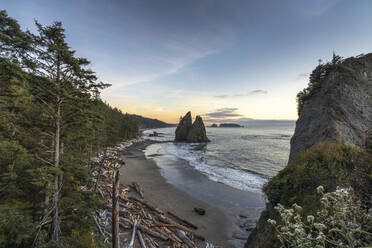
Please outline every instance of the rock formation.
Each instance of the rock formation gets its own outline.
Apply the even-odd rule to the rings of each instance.
[[[206,131],[202,118],[200,116],[196,116],[196,118],[187,136],[186,141],[189,142],[209,142],[209,139],[207,138]]]
[[[327,72],[325,77],[318,88],[303,103],[299,118],[296,123],[296,127],[294,135],[291,140],[290,156],[289,163],[294,160],[297,154],[302,151],[313,146],[322,141],[346,142],[361,148],[370,147],[372,124],[372,54],[368,54],[363,56],[349,58],[334,66]],[[269,225],[266,219],[274,217],[273,203],[269,202],[266,209],[261,215],[256,227],[252,232],[247,241],[245,248],[272,247],[269,243],[273,239],[269,234]]]
[[[223,123],[218,126],[220,127],[243,127],[239,125],[240,124],[232,123]]]
[[[192,125],[192,121],[191,112],[189,111],[180,121],[176,129],[175,134],[175,141],[186,141],[187,136],[190,130]]]
[[[198,115],[192,125],[192,121],[191,112],[189,111],[180,121],[176,129],[175,134],[175,141],[178,142],[209,142],[209,139],[207,137],[205,127],[202,118]]]
[[[372,53],[359,58],[348,58],[341,63],[336,70],[332,71],[322,84],[320,90],[304,103],[302,110],[296,125],[295,133],[291,140],[290,161],[294,159],[299,152],[321,141],[329,141],[346,142],[360,147],[364,147],[368,138],[368,134],[372,127]]]

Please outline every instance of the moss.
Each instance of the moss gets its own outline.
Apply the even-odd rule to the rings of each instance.
[[[361,197],[367,196],[372,193],[372,180],[368,175],[371,171],[371,155],[368,153],[352,145],[332,142],[322,142],[302,152],[284,169],[267,184],[264,188],[264,190],[272,207],[279,203],[287,207],[296,203],[302,206],[304,215],[315,214],[319,207],[319,197],[314,190],[322,184],[326,191],[333,191],[337,186],[344,185],[351,185]],[[266,225],[265,235],[262,247],[273,247],[274,233],[268,230]],[[275,211],[271,211],[268,207],[264,220],[268,218],[275,218]]]

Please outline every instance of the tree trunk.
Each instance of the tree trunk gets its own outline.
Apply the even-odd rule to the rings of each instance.
[[[113,204],[112,209],[113,207],[112,214],[112,237],[113,243],[112,241],[113,248],[120,248],[119,228],[119,174],[120,176],[119,170],[117,170],[114,175],[113,189],[112,198],[113,196],[112,202]]]
[[[59,242],[59,234],[60,230],[59,223],[59,211],[58,207],[59,203],[59,192],[60,180],[58,175],[55,175],[54,180],[54,192],[52,202],[54,210],[53,213],[52,220],[52,224],[50,232],[51,236],[51,239],[56,242]],[[58,168],[59,167],[60,159],[60,137],[61,105],[60,98],[61,97],[57,96],[56,109],[56,121],[55,123],[56,125],[54,141],[54,161],[53,165]]]

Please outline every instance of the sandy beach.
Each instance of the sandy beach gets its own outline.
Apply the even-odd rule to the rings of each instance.
[[[178,183],[172,183],[163,176],[164,171],[156,165],[154,159],[147,159],[143,151],[147,146],[152,144],[152,141],[146,141],[135,144],[122,152],[121,156],[126,161],[126,166],[121,168],[121,173],[120,184],[130,184],[133,182],[140,184],[144,191],[144,196],[146,200],[164,211],[170,211],[188,220],[192,223],[199,227],[197,232],[205,236],[209,241],[215,245],[223,247],[243,247],[245,240],[259,215],[259,211],[249,211],[253,204],[255,209],[263,204],[262,196],[251,194],[234,189],[223,184],[214,182],[207,179],[207,177],[192,169],[188,169],[187,162],[182,160],[176,161],[174,165],[177,169],[178,178],[176,177]],[[244,209],[235,206],[234,199],[241,199],[243,205],[252,203]],[[201,216],[193,211],[193,207],[199,207],[206,210],[206,215]],[[218,200],[222,198],[226,199],[231,205]],[[209,190],[214,194],[206,196],[205,191],[209,192]]]

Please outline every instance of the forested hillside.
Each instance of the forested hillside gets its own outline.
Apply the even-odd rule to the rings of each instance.
[[[99,92],[110,85],[98,81],[94,72],[89,69],[90,62],[86,59],[78,57],[66,42],[65,32],[60,22],[47,26],[35,22],[38,33],[23,32],[17,21],[9,17],[5,11],[0,11],[0,176],[0,247],[98,247],[98,241],[93,238],[95,227],[91,214],[101,204],[92,192],[80,190],[91,183],[89,171],[89,159],[105,147],[136,136],[138,131],[137,123],[130,115],[124,114],[100,100]]]
[[[175,124],[169,124],[159,120],[155,119],[147,118],[142,116],[131,114],[129,116],[133,118],[138,124],[140,129],[155,128],[159,128],[175,126]]]

